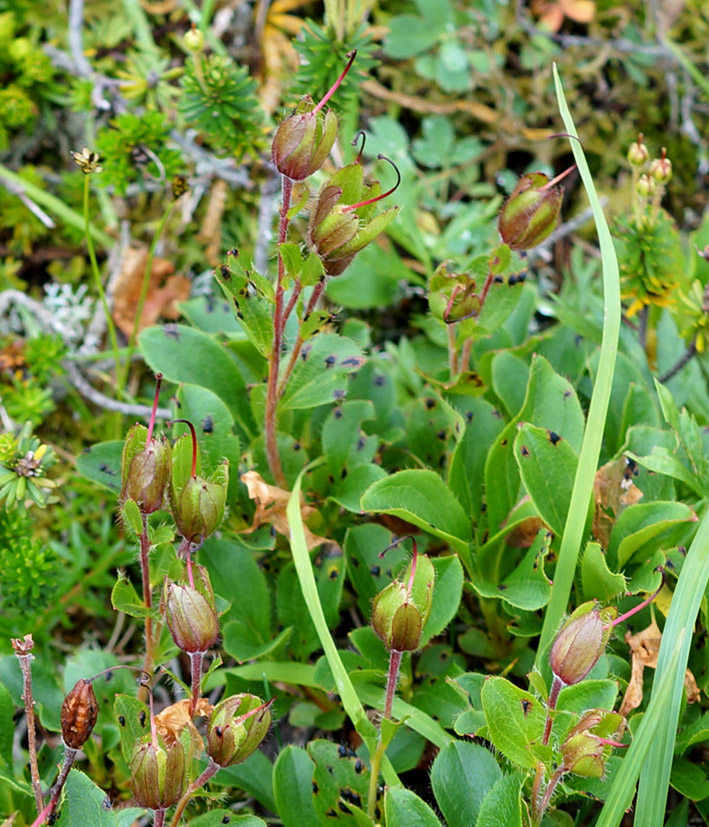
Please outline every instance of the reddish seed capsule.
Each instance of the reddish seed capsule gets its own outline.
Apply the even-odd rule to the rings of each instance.
[[[504,242],[513,250],[527,250],[536,246],[546,239],[554,229],[560,212],[563,193],[562,187],[548,186],[549,180],[548,176],[540,172],[526,174],[521,177],[512,193],[503,205],[498,222],[498,229]]]
[[[62,736],[66,746],[72,749],[81,749],[90,736],[97,721],[98,713],[98,704],[92,684],[87,681],[80,679],[64,699],[62,706],[60,719]]]

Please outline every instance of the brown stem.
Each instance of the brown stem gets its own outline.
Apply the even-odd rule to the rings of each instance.
[[[31,664],[32,656],[31,652],[34,646],[32,635],[28,634],[22,639],[12,639],[11,643],[19,662],[23,678],[23,691],[22,698],[24,702],[27,721],[29,757],[32,784],[38,814],[45,808],[37,759],[36,730],[32,685]]]
[[[276,410],[278,399],[278,377],[283,328],[283,311],[285,263],[279,250],[276,290],[275,295],[274,327],[273,342],[269,365],[265,418],[265,434],[266,452],[270,469],[276,485],[285,488],[286,481],[283,472],[277,446],[277,423]],[[293,181],[283,175],[282,180],[283,195],[280,212],[279,235],[278,241],[279,245],[286,241],[288,226],[288,211],[290,207]]]
[[[539,818],[541,819],[549,805],[551,798],[565,771],[563,765],[557,768],[552,775],[539,808]]]
[[[201,682],[202,674],[203,652],[190,653],[191,667],[191,681],[192,693],[190,705],[190,717],[194,716],[197,704],[201,694]]]
[[[673,366],[660,377],[657,380],[662,384],[664,384],[677,374],[697,353],[696,338],[694,338],[684,353]]]
[[[492,271],[489,271],[483,286],[483,288],[480,299],[480,308],[477,315],[481,315],[485,302],[487,296],[494,278]]]
[[[164,827],[166,810],[162,808],[154,811],[154,822],[153,820],[154,827]]]
[[[282,395],[289,378],[295,366],[303,344],[303,339],[299,333],[292,350],[290,358],[277,389],[277,399]],[[326,280],[323,280],[316,285],[314,289],[304,314],[304,321],[312,313],[326,286]]]
[[[209,762],[202,774],[189,785],[187,790],[178,803],[171,823],[171,827],[177,827],[184,811],[193,793],[210,780],[220,768],[210,756]]]
[[[544,763],[540,761],[537,766],[532,789],[532,824],[537,825],[541,820],[540,809],[541,811],[541,784],[544,773]]]
[[[470,358],[473,342],[473,338],[467,338],[463,344],[460,362],[460,370],[462,374],[469,370]]]
[[[283,314],[282,321],[282,329],[281,334],[283,335],[287,322],[298,299],[302,290],[302,284],[298,281],[295,285],[291,296]]]
[[[142,527],[140,538],[140,560],[144,603],[148,609],[152,609],[152,594],[150,582],[149,563],[149,554],[150,544],[147,517],[145,513],[141,511]],[[145,618],[145,653],[143,671],[152,676],[153,672],[153,638],[152,617],[148,614]],[[139,691],[139,698],[144,701],[148,691],[148,686],[142,685]]]

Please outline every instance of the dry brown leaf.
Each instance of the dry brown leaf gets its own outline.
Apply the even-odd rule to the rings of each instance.
[[[549,3],[544,0],[534,0],[531,7],[533,12],[539,19],[539,24],[547,30],[554,33],[559,31],[563,24],[565,16],[578,23],[590,23],[595,16],[596,6],[594,0],[553,0]]]
[[[141,330],[154,324],[161,317],[176,319],[179,314],[174,303],[188,299],[191,285],[189,280],[182,276],[173,275],[174,267],[170,261],[160,258],[154,258],[151,267],[150,282],[139,328]],[[130,248],[124,253],[120,273],[113,294],[114,305],[113,310],[114,321],[123,334],[128,338],[132,333],[149,252],[145,249]]]
[[[593,535],[603,548],[607,548],[611,531],[616,519],[625,508],[638,502],[644,494],[632,481],[633,471],[625,458],[621,457],[604,465],[596,472],[594,483],[595,513],[593,523]]]
[[[539,517],[530,517],[525,519],[507,535],[506,542],[507,546],[511,548],[530,548],[540,530],[548,527],[544,523]]]
[[[266,483],[256,471],[250,471],[241,475],[241,481],[247,486],[249,497],[256,502],[256,510],[251,527],[241,532],[245,534],[252,533],[262,525],[269,524],[273,526],[277,532],[290,538],[290,532],[286,514],[287,507],[291,492]],[[304,523],[303,527],[308,551],[329,540],[313,534],[305,524],[305,520],[317,511],[313,507],[304,504],[301,494],[301,513]]]
[[[168,744],[178,740],[183,729],[188,726],[193,737],[200,738],[199,734],[189,713],[190,699],[183,699],[167,707],[161,712],[155,716],[156,729]],[[213,707],[206,698],[199,698],[196,705],[195,715],[207,717],[211,714]]]
[[[662,634],[653,617],[650,625],[633,636],[628,632],[625,637],[632,653],[631,677],[619,711],[620,715],[627,716],[630,711],[638,707],[643,699],[643,675],[645,667],[656,668],[662,638]],[[691,670],[686,669],[684,682],[688,703],[695,703],[699,698],[699,690]]]

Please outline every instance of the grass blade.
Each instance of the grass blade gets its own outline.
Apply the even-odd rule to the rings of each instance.
[[[709,578],[709,510],[707,508],[682,567],[663,632],[651,702],[655,699],[655,685],[661,686],[665,680],[671,681],[672,690],[653,731],[653,751],[641,774],[635,823],[644,827],[659,827],[664,821],[668,788],[685,675],[694,626]]]
[[[623,761],[621,769],[615,777],[605,804],[595,827],[618,827],[627,809],[632,803],[636,782],[644,765],[651,746],[655,745],[657,729],[665,714],[666,705],[670,702],[673,690],[672,673],[676,669],[680,659],[680,647],[686,639],[691,640],[691,634],[687,636],[682,630],[679,640],[673,641],[677,646],[668,665],[668,670],[659,682],[656,677],[655,685],[657,689],[653,695],[633,741]],[[645,825],[650,823],[640,820],[639,808],[635,823]]]
[[[327,625],[320,601],[303,528],[300,499],[302,471],[296,481],[287,506],[287,517],[291,535],[290,540],[292,554],[302,593],[328,662],[339,694],[346,712],[369,749],[369,754],[373,755],[376,748],[377,739],[376,730],[367,717],[365,711],[340,657]],[[385,755],[382,761],[382,773],[388,786],[401,786],[399,779]]]
[[[614,373],[621,319],[621,307],[618,264],[610,231],[594,186],[593,180],[567,104],[558,72],[554,64],[554,77],[560,113],[567,132],[574,137],[570,143],[578,169],[587,192],[598,234],[602,261],[604,304],[604,323],[598,372],[591,399],[574,485],[555,571],[550,601],[546,608],[544,622],[537,654],[537,661],[546,652],[567,608],[575,573],[599,457]]]

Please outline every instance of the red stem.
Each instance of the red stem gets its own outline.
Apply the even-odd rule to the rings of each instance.
[[[396,164],[386,156],[380,154],[376,157],[380,160],[387,160],[394,168],[397,175],[397,180],[393,187],[392,187],[387,191],[367,200],[354,204],[343,207],[341,212],[345,213],[377,202],[384,199],[393,193],[399,186],[401,182],[401,175]]]
[[[149,573],[149,552],[150,546],[147,517],[142,511],[141,516],[143,528],[140,537],[140,560],[144,603],[148,609],[152,609],[152,596]],[[153,669],[153,641],[152,618],[149,614],[145,619],[145,656],[143,669],[148,675],[152,675]],[[144,695],[145,686],[141,686],[141,691],[138,696]]]
[[[293,348],[289,361],[277,389],[277,399],[281,396],[289,379],[301,350],[303,344],[303,340],[299,333]],[[314,309],[326,286],[326,282],[324,279],[315,286],[304,315],[305,320]]]
[[[360,164],[363,152],[366,142],[366,134],[364,130],[360,130],[355,137],[351,142],[351,146],[356,146],[361,137],[362,143],[357,156],[354,163]]]
[[[286,483],[278,453],[276,421],[276,410],[278,399],[278,378],[283,328],[283,310],[285,263],[279,250],[277,280],[275,295],[274,330],[273,342],[269,365],[265,418],[265,434],[266,450],[269,466],[276,485],[284,488]],[[282,180],[283,195],[280,216],[278,244],[283,244],[287,238],[288,220],[288,212],[291,200],[293,181],[283,175]]]
[[[660,587],[655,592],[632,609],[618,617],[609,624],[612,627],[614,627],[643,609],[648,605],[656,598],[663,587],[665,582],[665,576],[663,571]]]
[[[542,745],[548,745],[552,727],[552,717],[550,713],[555,710],[559,694],[564,685],[562,681],[555,675],[552,684],[547,705],[547,716],[542,741]]]
[[[482,310],[487,296],[494,278],[492,271],[488,271],[481,295],[480,300],[480,308],[478,312],[478,315],[482,314]]]
[[[189,712],[191,718],[194,716],[198,700],[200,696],[203,658],[204,653],[200,652],[190,653],[191,667],[191,681],[192,693]]]
[[[156,415],[158,406],[161,384],[164,375],[160,372],[156,374],[156,385],[153,404],[149,424],[146,442],[147,445],[152,440],[152,436],[156,419]]]
[[[550,188],[562,180],[568,175],[576,168],[576,164],[572,164],[571,166],[541,187],[540,191],[544,191]]]
[[[314,109],[313,114],[317,113],[327,102],[332,96],[341,84],[349,71],[356,57],[357,51],[353,50],[345,56],[349,58],[348,62],[338,78],[330,89]]]
[[[186,424],[190,429],[192,440],[192,456],[191,475],[193,479],[196,478],[197,457],[198,449],[198,444],[196,430],[192,422],[186,419],[175,419],[165,424],[171,425],[179,423]]]
[[[398,675],[402,657],[402,652],[395,650],[391,650],[385,702],[384,717],[391,720],[392,707],[398,680]]]

